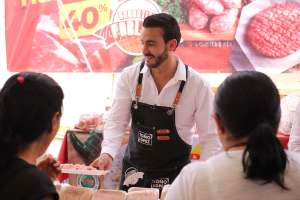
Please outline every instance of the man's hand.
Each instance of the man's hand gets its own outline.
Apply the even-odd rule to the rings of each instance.
[[[60,166],[60,162],[50,154],[46,155],[45,155],[41,161],[36,165],[38,169],[45,171],[48,174],[52,181],[55,181],[58,176],[60,175],[61,171],[62,170]]]
[[[95,160],[94,161],[90,166],[97,168],[100,170],[104,170],[105,171],[109,170],[113,163],[113,159],[109,154],[105,153],[103,154],[102,154]],[[108,175],[103,176],[105,177]]]

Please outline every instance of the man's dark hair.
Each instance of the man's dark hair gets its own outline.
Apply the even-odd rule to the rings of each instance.
[[[175,18],[171,15],[164,13],[158,13],[160,14],[156,14],[146,17],[143,23],[143,27],[146,28],[158,28],[156,27],[162,28],[163,32],[163,37],[165,44],[169,41],[173,39],[176,39],[177,41],[177,45],[174,50],[175,51],[179,44],[181,39],[181,35],[180,30],[178,23]]]

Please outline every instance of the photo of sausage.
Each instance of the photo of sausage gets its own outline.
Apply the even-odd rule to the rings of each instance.
[[[217,15],[223,12],[224,8],[223,4],[218,0],[191,0],[196,4],[202,9],[205,14]]]
[[[227,9],[219,15],[215,15],[212,19],[211,23],[210,24],[210,29],[212,34],[220,34],[220,33],[225,31],[228,30],[233,27],[233,26],[236,21],[238,14],[238,9],[236,8],[230,8],[232,9]]]
[[[198,30],[202,29],[207,25],[209,17],[193,2],[190,0],[183,0],[184,5],[188,8],[189,11],[189,15],[188,19],[189,23],[194,29]]]

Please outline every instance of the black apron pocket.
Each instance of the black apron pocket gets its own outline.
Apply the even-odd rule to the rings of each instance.
[[[146,174],[144,169],[138,167],[129,161],[125,158],[123,160],[122,172],[120,180],[119,189],[127,192],[130,187],[145,187]]]
[[[160,190],[160,194],[165,185],[170,184],[175,180],[177,173],[177,167],[176,167],[172,169],[154,170],[146,170],[146,176],[145,187],[154,188],[156,188]]]
[[[136,143],[137,147],[138,147],[145,150],[152,151],[154,150],[155,136],[155,127],[151,127],[144,125],[140,123],[137,123],[138,135],[136,138]]]

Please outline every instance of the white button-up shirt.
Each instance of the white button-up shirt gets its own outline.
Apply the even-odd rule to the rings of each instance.
[[[196,71],[189,67],[187,79],[186,78],[186,70],[185,66],[179,58],[174,55],[174,59],[178,61],[177,71],[174,76],[165,86],[159,94],[149,68],[145,65],[141,72],[143,76],[141,94],[139,101],[146,104],[159,106],[172,107],[176,95],[180,87],[181,81],[186,81],[181,97],[175,111],[175,122],[177,131],[182,140],[191,146],[193,142],[193,136],[195,132],[194,127],[196,123],[197,132],[199,136],[199,143],[202,147],[201,151],[200,160],[205,160],[214,155],[218,154],[221,149],[221,144],[217,133],[215,121],[213,115],[213,96],[209,82]],[[104,139],[102,145],[102,153],[108,153],[114,158],[120,148],[125,132],[127,126],[131,118],[131,109],[132,101],[136,99],[136,88],[140,71],[141,62],[124,69],[118,81],[116,90],[109,116],[104,129]]]
[[[290,151],[299,152],[300,152],[300,102],[299,102],[295,112],[294,115],[294,119],[290,135],[289,144],[288,142],[288,147]]]

